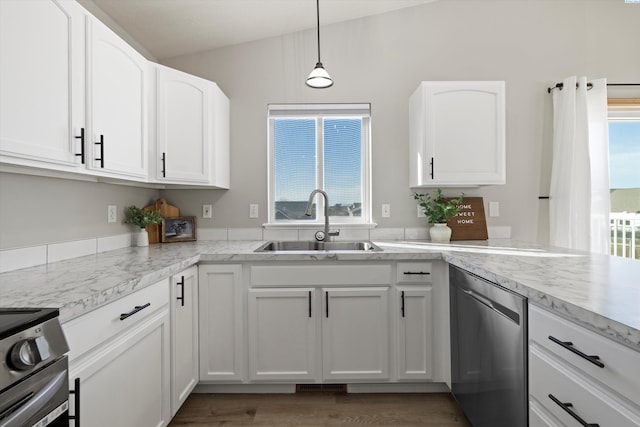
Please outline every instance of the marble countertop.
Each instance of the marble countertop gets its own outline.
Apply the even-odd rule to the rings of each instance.
[[[133,247],[0,274],[0,307],[56,307],[60,309],[60,319],[64,322],[90,311],[106,303],[177,273],[198,262],[315,261],[416,260],[440,259],[469,271],[523,295],[531,302],[544,306],[565,317],[640,351],[640,261],[602,255],[579,253],[558,249],[553,250],[505,241],[457,242],[450,244],[432,244],[428,242],[374,242],[385,251],[361,253],[254,253],[263,241],[208,241],[163,244],[146,247]]]

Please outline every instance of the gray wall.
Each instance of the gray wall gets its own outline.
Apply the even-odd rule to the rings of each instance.
[[[538,202],[538,195],[547,195],[550,167],[548,160],[551,125],[551,97],[545,89],[568,75],[586,75],[590,78],[606,77],[611,82],[640,82],[640,6],[616,0],[588,1],[555,1],[533,0],[511,1],[449,1],[438,2],[321,28],[322,61],[336,83],[332,88],[321,90],[308,89],[303,83],[317,59],[315,31],[306,31],[197,54],[164,60],[165,64],[217,82],[231,100],[231,189],[227,191],[182,190],[161,192],[169,202],[198,215],[203,203],[214,203],[214,220],[199,220],[199,227],[256,227],[267,221],[267,154],[266,107],[268,103],[325,102],[372,102],[373,218],[382,228],[424,225],[424,219],[418,219],[408,184],[408,98],[421,80],[505,80],[507,91],[507,185],[462,190],[467,194],[484,196],[485,201],[500,201],[500,218],[488,218],[489,225],[510,225],[517,240],[546,240],[547,202]],[[260,219],[248,219],[248,203],[260,204]],[[391,218],[380,218],[381,203],[391,203]]]
[[[135,205],[144,207],[158,198],[159,191],[119,185],[7,173],[0,173],[0,223],[2,227],[0,234],[0,249],[14,248],[108,236],[132,232],[131,226],[122,224],[125,206]],[[118,209],[118,221],[114,223],[107,223],[107,205],[116,205]]]

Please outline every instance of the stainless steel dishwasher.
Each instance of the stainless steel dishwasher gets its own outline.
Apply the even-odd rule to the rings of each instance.
[[[526,298],[454,266],[450,266],[451,341],[452,392],[473,427],[526,427],[528,423],[527,345],[527,323]]]

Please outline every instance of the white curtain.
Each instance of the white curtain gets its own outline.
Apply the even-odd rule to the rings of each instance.
[[[610,230],[609,225],[609,171],[606,79],[591,80],[592,88],[588,91],[586,77],[572,77],[564,79],[562,89],[553,89],[554,128],[553,133],[553,156],[550,195],[550,245],[600,253],[609,253]]]

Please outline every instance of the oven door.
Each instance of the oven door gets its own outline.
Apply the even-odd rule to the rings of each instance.
[[[0,427],[29,427],[33,426],[42,427],[49,426],[53,427],[68,426],[68,362],[67,355],[63,357],[30,376],[15,384],[0,393]]]

